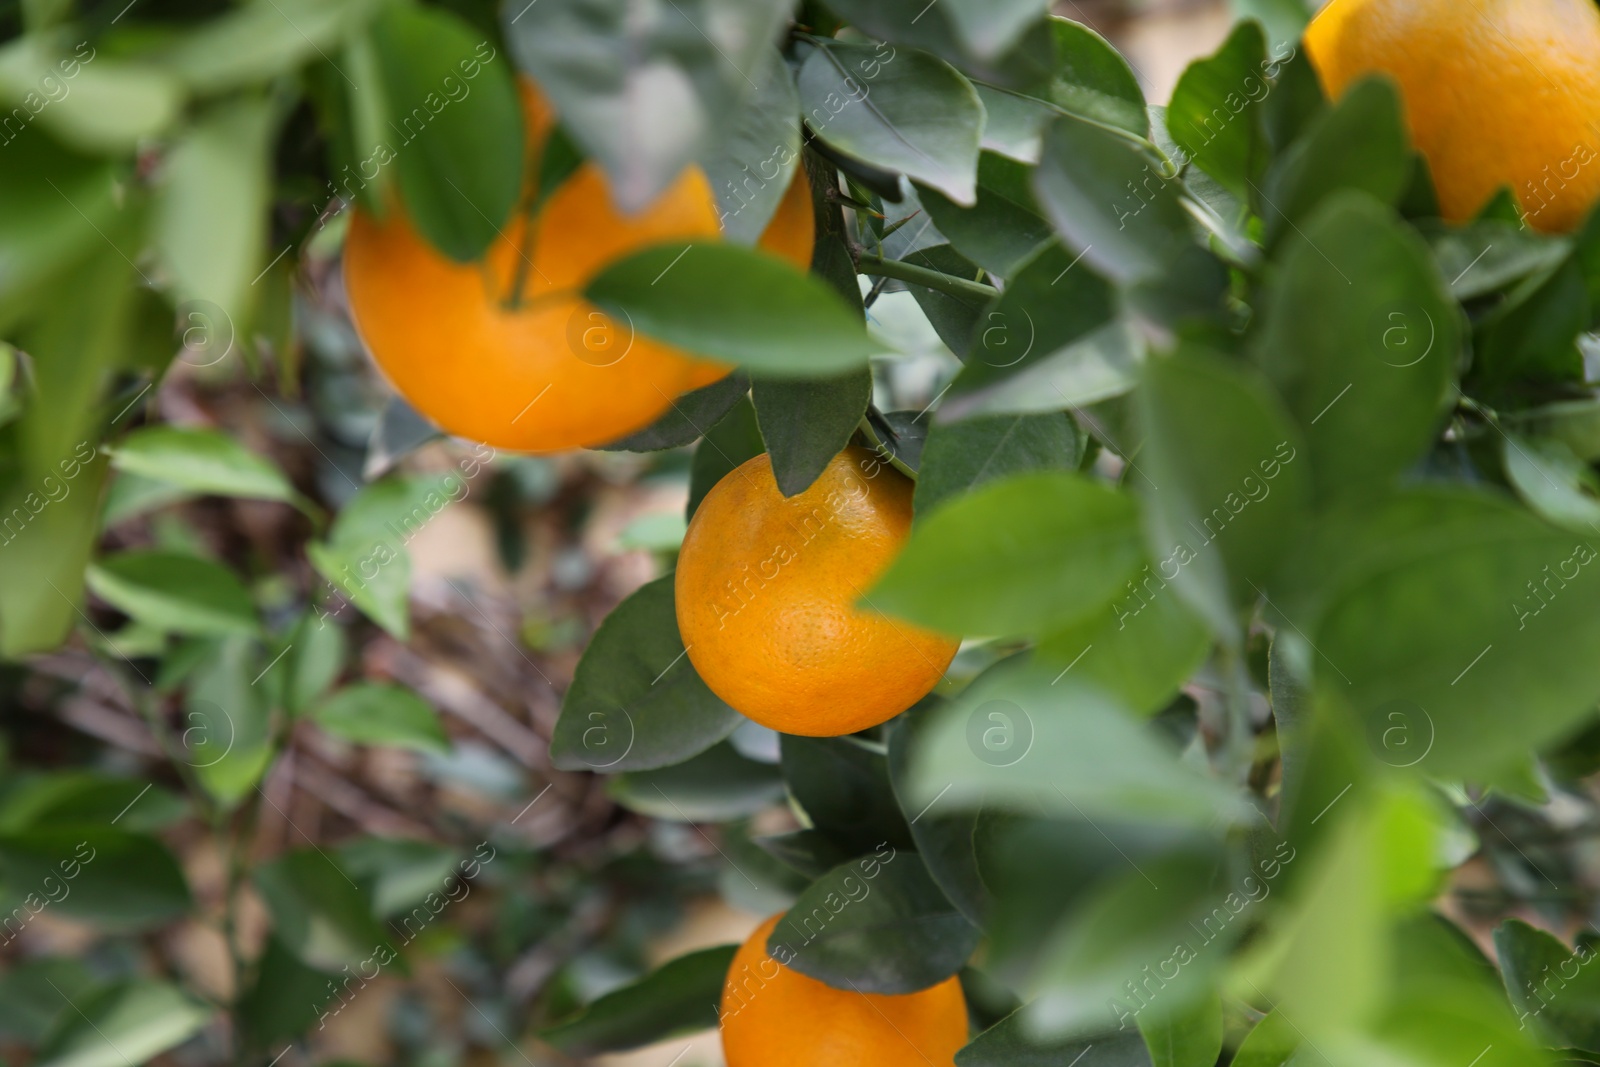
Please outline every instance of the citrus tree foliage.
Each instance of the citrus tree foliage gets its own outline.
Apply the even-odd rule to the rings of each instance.
[[[603,775],[615,804],[715,841],[728,892],[781,906],[794,969],[842,989],[897,995],[960,975],[974,1019],[960,1065],[1421,1064],[1460,1067],[1600,1061],[1593,951],[1515,920],[1473,940],[1514,903],[1551,926],[1589,918],[1580,867],[1560,831],[1595,826],[1579,781],[1596,769],[1600,655],[1600,409],[1589,371],[1600,296],[1600,217],[1563,237],[1533,233],[1504,196],[1466,224],[1443,223],[1389,83],[1374,79],[1329,102],[1296,41],[1306,13],[1293,2],[1262,3],[1156,107],[1106,40],[1035,1],[517,0],[247,0],[239,5],[38,1],[0,10],[0,424],[0,654],[12,662],[0,695],[21,693],[31,655],[84,648],[126,686],[162,746],[133,763],[8,768],[0,795],[0,879],[8,931],[48,907],[92,930],[107,958],[11,957],[0,980],[0,1035],[48,1065],[137,1063],[179,1047],[266,1064],[342,1009],[351,974],[406,977],[450,950],[452,936],[407,925],[434,885],[491,887],[512,952],[569,936],[524,889],[543,861],[526,843],[358,838],[327,851],[306,838],[252,852],[264,783],[303,722],[340,743],[450,756],[453,738],[423,694],[351,668],[351,638],[412,635],[405,525],[425,523],[506,461],[465,447],[458,469],[424,476],[400,462],[432,429],[394,408],[334,485],[291,472],[226,424],[205,429],[156,402],[169,378],[221,367],[275,408],[299,389],[301,340],[340,326],[307,310],[306,293],[333,268],[346,206],[405,207],[428,242],[460,262],[482,255],[517,207],[526,163],[516,78],[535,78],[562,116],[550,181],[586,157],[604,168],[621,207],[642,207],[690,164],[711,176],[724,221],[722,241],[650,247],[601,271],[584,295],[647,335],[742,368],[612,450],[689,449],[690,510],[733,465],[768,450],[784,493],[797,494],[852,440],[917,483],[911,541],[867,597],[874,609],[967,641],[945,684],[886,726],[845,738],[773,737],[714,696],[684,656],[669,577],[643,584],[598,625],[576,667],[547,756],[554,768]],[[491,1048],[520,1039],[582,1057],[712,1026],[731,947],[691,953],[596,996],[524,982],[472,1031]],[[236,987],[220,1001],[140,959],[137,946],[201,908],[175,842],[201,824],[235,849],[223,903]],[[299,515],[291,561],[200,551],[179,533],[129,537],[128,520],[219,496]],[[875,300],[905,290],[959,362],[926,411],[881,410],[892,359],[868,323]],[[799,173],[812,183],[819,235],[809,278],[749,247]],[[1498,888],[1463,911],[1450,871],[1468,860]],[[750,817],[786,802],[800,828],[762,836]],[[236,897],[260,901],[260,939],[232,929]]]

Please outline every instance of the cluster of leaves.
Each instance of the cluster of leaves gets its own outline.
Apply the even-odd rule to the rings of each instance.
[[[155,421],[146,399],[173,364],[272,363],[286,392],[297,385],[297,336],[320,327],[295,294],[338,245],[335,199],[386,211],[397,192],[426,238],[460,261],[488,248],[526,187],[515,69],[535,77],[562,116],[543,189],[584,156],[604,166],[624,207],[644,204],[691,161],[705,168],[722,203],[727,241],[651,248],[607,268],[585,294],[650,335],[744,368],[612,449],[646,453],[691,447],[689,511],[735,463],[767,450],[784,492],[799,493],[853,439],[917,480],[914,535],[868,599],[872,608],[971,640],[948,686],[884,728],[846,739],[773,738],[715,697],[686,662],[667,578],[643,585],[600,626],[577,669],[550,746],[558,768],[604,772],[617,803],[664,823],[720,823],[726,895],[790,908],[774,935],[800,971],[845,989],[904,994],[959,974],[980,1031],[958,1063],[1273,1067],[1310,1059],[1450,1066],[1600,1061],[1590,949],[1512,921],[1495,932],[1498,967],[1432,907],[1448,868],[1481,848],[1517,882],[1552,876],[1495,826],[1517,803],[1579,799],[1596,757],[1595,574],[1600,408],[1585,363],[1600,310],[1600,217],[1568,237],[1532,233],[1507,194],[1465,226],[1439,222],[1427,166],[1408,144],[1394,88],[1376,79],[1328,102],[1295,39],[1305,13],[1275,2],[1182,76],[1168,108],[1149,107],[1130,67],[1102,37],[1035,0],[514,2],[504,10],[369,0],[256,0],[238,6],[22,4],[23,32],[0,50],[0,91],[18,108],[0,122],[0,654],[56,648],[78,624],[103,665],[127,673],[190,803],[247,855],[259,788],[303,720],[346,742],[442,753],[450,744],[433,708],[405,687],[348,680],[346,637],[317,606],[342,597],[396,641],[410,636],[407,536],[455,498],[483,461],[439,477],[389,473],[338,497],[313,490],[232,434]],[[248,880],[271,927],[226,1007],[241,1054],[263,1056],[314,1026],[346,973],[409,968],[393,924],[455,873],[512,886],[540,862],[526,850],[491,866],[465,845],[363,839],[230,872],[229,901]],[[182,798],[102,774],[10,776],[0,797],[0,885],[22,905],[70,888],[52,908],[115,933],[154,930],[197,907],[162,836],[189,811]],[[0,1027],[50,1065],[150,1058],[204,1031],[217,1012],[174,983],[49,958],[0,978]],[[574,1056],[625,1048],[710,1024],[731,948],[691,954],[604,996],[545,1003],[543,1039]],[[304,514],[306,584],[209,557],[178,537],[124,546],[119,523],[214,495],[269,503]],[[903,289],[961,364],[932,411],[879,411],[867,312]],[[807,275],[749,247],[802,166],[818,206],[818,251]],[[379,426],[379,468],[428,435],[396,414]],[[762,836],[756,818],[786,800],[800,828]],[[551,934],[553,920],[522,918],[516,948]]]

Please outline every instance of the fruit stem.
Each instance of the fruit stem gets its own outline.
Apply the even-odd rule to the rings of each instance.
[[[857,257],[857,272],[865,275],[896,279],[938,291],[959,299],[975,299],[986,303],[998,294],[998,290],[986,284],[968,280],[898,260],[886,259],[880,256],[863,253]]]
[[[505,309],[511,311],[519,310],[523,306],[525,289],[532,269],[532,254],[537,230],[539,199],[536,195],[528,195],[525,200],[522,211],[523,228],[516,241],[518,254],[509,290],[503,303]]]

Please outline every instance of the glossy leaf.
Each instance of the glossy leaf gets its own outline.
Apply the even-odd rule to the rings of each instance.
[[[955,423],[938,423],[931,429],[921,455],[924,469],[920,470],[914,503],[919,515],[929,514],[942,502],[1011,475],[1040,470],[1073,470],[1079,461],[1078,429],[1069,416],[1063,413],[1037,415],[1005,415],[978,417]]]
[[[750,815],[781,800],[785,783],[775,768],[743,757],[729,744],[718,744],[686,762],[658,769],[624,773],[609,779],[608,792],[616,801],[631,810],[667,821],[723,821]]]
[[[794,496],[808,489],[836,455],[849,444],[870,403],[873,383],[871,371],[865,368],[841,376],[788,381],[781,379],[756,378],[752,386],[752,398],[764,443],[772,461],[773,471],[778,487],[785,496]]]
[[[728,945],[698,950],[670,961],[640,980],[610,992],[583,1008],[576,1016],[542,1032],[543,1039],[571,1056],[587,1056],[628,1050],[693,1031],[712,1028],[718,1024],[717,1006],[738,946]]]
[[[565,697],[551,746],[552,761],[562,769],[614,772],[644,770],[682,763],[724,740],[744,718],[708,689],[687,657],[677,629],[672,575],[647,583],[612,611],[591,639]]]
[[[1248,201],[1268,162],[1267,138],[1260,107],[1272,87],[1267,78],[1266,42],[1259,24],[1247,21],[1238,24],[1228,39],[1213,56],[1195,61],[1187,68],[1174,89],[1166,115],[1167,130],[1192,163],[1210,175],[1239,200]]]

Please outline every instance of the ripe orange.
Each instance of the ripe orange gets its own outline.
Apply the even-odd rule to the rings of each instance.
[[[719,231],[714,197],[702,172],[692,167],[642,213],[628,217],[615,210],[603,171],[586,162],[553,192],[532,224],[519,212],[479,263],[457,264],[430,247],[397,207],[380,220],[359,209],[353,214],[344,254],[344,273],[351,313],[364,342],[393,385],[413,406],[453,434],[509,450],[552,451],[603,444],[652,423],[679,394],[727,374],[727,369],[635,334],[577,295],[586,283],[610,263],[645,246],[673,239],[716,237]],[[523,99],[531,146],[529,174],[537,176],[539,155],[555,119],[532,82],[523,82]],[[523,278],[520,299],[512,292]],[[799,247],[785,249],[798,259]]]
[[[1499,188],[1510,186],[1531,226],[1551,233],[1574,229],[1600,195],[1600,11],[1591,0],[1335,0],[1314,19],[1305,36],[1307,50],[1327,90],[1335,96],[1364,75],[1382,71],[1398,81],[1413,139],[1430,163],[1444,217],[1458,221],[1472,217]]]
[[[729,1067],[953,1067],[955,1053],[967,1043],[968,1027],[965,999],[958,980],[953,977],[928,989],[907,995],[878,995],[836,989],[782,965],[767,953],[766,942],[781,916],[771,917],[739,948],[725,980],[720,1023],[724,1053]]]
[[[691,661],[708,686],[727,703],[759,723],[785,733],[813,736],[845,735],[883,722],[914,704],[935,686],[957,650],[958,642],[854,606],[892,562],[910,533],[913,483],[865,449],[850,447],[834,458],[810,489],[787,500],[778,489],[768,455],[755,456],[722,479],[706,496],[693,517],[681,549],[675,580],[677,620]]]

